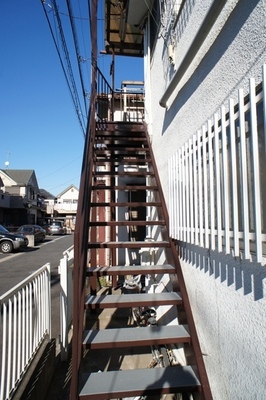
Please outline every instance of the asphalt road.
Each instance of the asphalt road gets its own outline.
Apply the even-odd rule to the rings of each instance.
[[[58,267],[64,251],[73,245],[73,235],[66,235],[64,236],[47,236],[45,242],[19,252],[7,254],[0,253],[0,295],[2,295],[25,279],[45,264],[49,262],[51,266],[51,290],[52,312],[52,338],[57,338],[60,332],[59,317],[59,300],[60,284],[59,286],[60,277],[58,273]]]

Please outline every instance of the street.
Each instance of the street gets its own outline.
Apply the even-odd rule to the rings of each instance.
[[[51,291],[52,313],[52,330],[51,334],[52,338],[57,338],[60,332],[59,303],[59,292],[60,288],[59,283],[58,266],[64,251],[73,245],[73,235],[67,235],[63,236],[47,236],[45,242],[19,252],[7,254],[0,253],[0,272],[1,276],[0,283],[0,295],[2,295],[26,278],[45,264],[49,262],[51,266]]]

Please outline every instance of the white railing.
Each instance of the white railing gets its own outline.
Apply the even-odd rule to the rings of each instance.
[[[26,279],[9,291],[0,297],[2,330],[2,339],[1,348],[2,354],[0,400],[6,400],[11,398],[28,370],[29,366],[41,345],[48,337],[50,340],[51,326],[51,307],[50,284],[50,264],[46,264]]]
[[[63,258],[60,259],[60,264],[58,269],[60,276],[60,346],[61,360],[65,362],[68,358],[69,338],[69,333],[71,329],[72,320],[73,316],[73,276],[74,254],[74,247],[73,245],[63,253]]]
[[[139,81],[123,81],[121,91],[119,94],[116,91],[116,98],[120,98],[120,106],[118,110],[116,106],[114,112],[116,122],[117,121],[142,122],[144,118],[144,83]]]
[[[64,202],[60,203],[56,203],[53,207],[54,210],[58,211],[62,210],[63,211],[71,211],[76,212],[77,210],[77,202],[69,203]]]
[[[241,256],[246,259],[251,259],[253,255],[258,263],[265,263],[266,245],[266,194],[265,190],[266,174],[266,145],[265,126],[266,118],[265,85],[266,69],[264,65],[262,84],[256,87],[254,79],[250,79],[249,92],[245,97],[242,89],[239,90],[237,102],[230,98],[226,107],[222,105],[220,112],[216,114],[170,158],[168,165],[169,183],[169,201],[170,233],[173,238],[213,250],[223,251],[236,257]]]

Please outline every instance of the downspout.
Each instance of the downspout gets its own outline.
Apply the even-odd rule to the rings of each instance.
[[[197,53],[210,31],[217,19],[227,0],[214,0],[211,7],[198,31],[198,32],[187,53],[181,64],[170,83],[159,103],[163,108],[167,108],[167,102],[185,73],[189,65],[190,65]]]

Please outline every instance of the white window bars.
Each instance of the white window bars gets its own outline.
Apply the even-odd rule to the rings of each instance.
[[[249,259],[254,255],[257,262],[264,263],[266,255],[266,149],[265,126],[266,116],[265,107],[265,87],[266,67],[263,66],[263,83],[256,88],[254,79],[250,79],[249,94],[245,97],[243,90],[239,90],[237,104],[233,99],[229,99],[227,113],[225,106],[201,127],[196,134],[183,145],[169,160],[169,200],[170,234],[175,239],[228,254]]]
[[[0,297],[1,313],[1,324],[2,328],[1,337],[1,376],[0,399],[3,400],[11,399],[14,393],[29,367],[30,363],[38,350],[45,339],[50,338],[51,326],[51,309],[50,286],[50,264],[48,263],[12,289]]]

